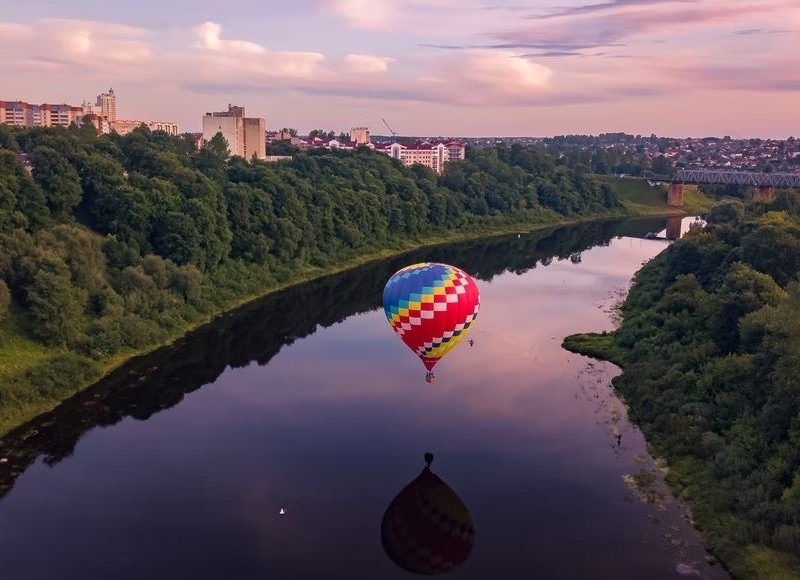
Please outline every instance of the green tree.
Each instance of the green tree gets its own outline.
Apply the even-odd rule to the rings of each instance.
[[[51,219],[44,194],[41,189],[18,160],[16,154],[7,150],[0,150],[0,203],[10,208],[13,204],[14,208],[13,212],[18,212],[23,215],[29,228],[36,229],[45,225]],[[13,223],[19,223],[19,218],[12,218]],[[1,224],[6,218],[0,218]]]
[[[52,213],[61,220],[72,218],[72,210],[80,203],[82,196],[82,191],[80,178],[77,172],[59,152],[49,147],[42,146],[35,149],[31,154],[31,161],[33,165],[33,177],[45,193],[47,203]]]
[[[296,146],[292,145],[290,141],[273,141],[267,145],[267,154],[275,156],[287,156],[294,155],[300,152],[300,149]]]
[[[796,279],[800,266],[800,227],[790,221],[784,213],[772,212],[759,219],[757,226],[754,230],[742,238],[742,260],[754,268],[772,276],[779,285],[786,286],[790,280]]]
[[[60,259],[49,259],[34,276],[32,284],[27,288],[27,300],[34,323],[32,329],[34,334],[45,344],[55,346],[74,344],[82,336],[85,322],[84,314],[88,296],[86,291],[72,284],[69,269]]]
[[[221,182],[225,180],[225,171],[226,163],[230,156],[229,145],[221,133],[217,132],[211,140],[207,141],[194,157],[194,167],[207,176]]]
[[[673,166],[672,161],[663,155],[659,155],[651,160],[651,170],[655,175],[662,176],[670,176],[673,172]]]
[[[714,204],[707,214],[707,221],[712,224],[738,224],[743,220],[745,213],[745,206],[741,201],[735,200],[725,200]]]

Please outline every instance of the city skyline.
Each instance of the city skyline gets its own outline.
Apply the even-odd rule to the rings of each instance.
[[[171,118],[187,131],[199,131],[202,113],[235,101],[266,121],[268,128],[295,127],[302,133],[314,128],[341,130],[364,124],[380,135],[384,117],[400,135],[510,136],[616,132],[678,136],[787,137],[800,134],[795,104],[800,92],[800,8],[795,0],[608,0],[561,0],[485,2],[474,0],[306,0],[267,7],[253,0],[241,0],[235,14],[208,0],[181,0],[164,5],[145,0],[135,7],[82,0],[67,5],[47,0],[32,5],[13,4],[0,16],[0,52],[7,74],[2,97],[8,100],[78,103],[101,87],[113,86],[119,95],[120,118]],[[94,21],[69,18],[76,14],[96,15]]]

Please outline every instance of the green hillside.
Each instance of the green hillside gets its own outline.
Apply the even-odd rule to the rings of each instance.
[[[644,179],[624,178],[613,176],[599,176],[600,180],[612,187],[618,198],[627,209],[634,213],[641,214],[653,214],[680,213],[697,214],[707,211],[714,202],[698,190],[696,186],[684,186],[684,192],[685,204],[683,208],[677,208],[666,204],[667,192],[667,186],[662,184],[651,186]]]

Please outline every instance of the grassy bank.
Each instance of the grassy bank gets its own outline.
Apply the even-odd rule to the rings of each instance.
[[[0,436],[30,419],[53,408],[77,392],[89,386],[131,358],[170,344],[191,330],[208,323],[221,314],[269,294],[319,277],[336,273],[371,261],[383,259],[422,247],[517,233],[525,233],[589,221],[640,216],[669,216],[690,213],[661,203],[657,195],[648,192],[649,197],[644,197],[639,188],[630,188],[625,180],[610,180],[611,184],[625,208],[574,219],[527,224],[511,223],[477,231],[455,231],[439,232],[421,239],[406,240],[327,268],[305,267],[296,271],[283,283],[266,287],[257,292],[233,300],[213,312],[177,329],[164,339],[140,349],[125,349],[108,359],[96,361],[65,350],[45,347],[24,332],[20,312],[14,312],[0,324],[0,384],[4,385],[0,393]],[[710,200],[703,198],[704,207],[710,206]]]
[[[667,186],[662,184],[650,186],[646,180],[611,176],[598,176],[601,180],[611,186],[624,206],[630,211],[638,215],[665,215],[698,214],[708,210],[711,205],[711,200],[698,190],[696,186],[688,185],[684,186],[685,205],[682,209],[666,204]]]

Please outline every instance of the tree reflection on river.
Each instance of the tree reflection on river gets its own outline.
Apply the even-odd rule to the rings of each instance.
[[[674,578],[684,574],[725,577],[719,567],[709,568],[682,506],[651,491],[654,504],[637,501],[622,476],[643,479],[653,467],[638,431],[627,423],[624,408],[607,386],[616,369],[563,351],[559,342],[568,333],[611,328],[609,310],[639,265],[665,247],[665,240],[642,240],[648,232],[666,229],[664,219],[592,223],[422,250],[289,289],[228,314],[165,349],[133,361],[87,391],[4,437],[0,448],[0,514],[0,559],[4,578],[398,578],[408,576],[382,552],[380,518],[399,486],[418,468],[422,449],[435,451],[439,475],[459,492],[474,518],[475,542],[471,557],[448,578]],[[474,347],[462,343],[440,366],[436,386],[421,381],[417,361],[394,337],[379,309],[384,281],[403,265],[428,260],[455,264],[473,275],[482,289],[482,311],[472,335]]]

